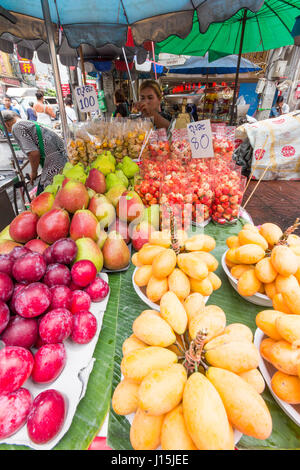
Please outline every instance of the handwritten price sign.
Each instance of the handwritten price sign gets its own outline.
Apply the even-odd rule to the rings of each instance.
[[[191,147],[192,153],[192,158],[209,158],[214,157],[213,144],[213,139],[210,120],[201,120],[203,121],[193,122],[187,125],[188,135]]]
[[[81,112],[87,112],[85,113],[96,111],[99,109],[99,106],[95,89],[92,85],[84,85],[75,88],[75,94],[78,107]]]

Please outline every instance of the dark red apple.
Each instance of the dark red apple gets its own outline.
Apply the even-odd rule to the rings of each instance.
[[[65,366],[67,357],[65,348],[63,343],[58,343],[54,344],[46,344],[39,348],[37,352],[34,357],[34,364],[31,377],[34,382],[42,384],[47,384],[53,382],[61,373]]]
[[[15,300],[17,293],[21,290],[26,287],[26,284],[20,284],[16,283],[14,286],[14,290],[11,298],[9,304],[10,311],[14,314],[18,314],[17,313],[15,309]]]
[[[22,347],[14,346],[7,346],[0,350],[0,394],[3,392],[13,392],[20,388],[29,377],[33,367],[34,359],[30,351]]]
[[[17,293],[14,301],[14,305],[16,313],[26,318],[32,318],[40,315],[46,311],[50,305],[51,301],[51,294],[50,290],[46,285],[38,282],[27,285]]]
[[[30,253],[30,250],[24,246],[16,246],[18,247],[14,247],[10,254],[11,258],[15,261],[16,260],[20,257],[26,254]]]
[[[13,283],[11,279],[8,275],[4,273],[0,273],[0,300],[4,302],[6,302],[11,298],[13,293],[14,287]]]
[[[31,407],[32,402],[32,398],[30,393],[26,388],[21,388],[16,391],[12,392],[2,392],[0,395],[0,441],[16,433],[25,423]]]
[[[52,440],[61,430],[65,419],[66,410],[66,406],[64,398],[62,394],[56,390],[52,389],[48,389],[40,393],[33,401],[31,409],[27,419],[27,429],[29,437],[35,444],[44,444]]]
[[[31,283],[32,282],[37,282],[45,275],[47,265],[42,255],[35,252],[31,252],[26,254],[19,258],[14,262],[12,270],[12,274],[15,280],[20,283],[23,282]]]
[[[103,300],[108,295],[109,291],[109,286],[107,282],[100,277],[96,277],[94,281],[88,286],[83,290],[90,296],[92,302],[99,302]]]
[[[60,239],[68,236],[69,231],[70,221],[69,216],[67,211],[63,209],[52,209],[46,213],[38,220],[37,227],[37,233],[40,238],[47,244],[51,244]]]
[[[18,315],[14,315],[10,320],[7,327],[3,333],[1,339],[5,344],[7,346],[19,346],[24,348],[29,349],[34,346],[37,340],[38,336],[38,323],[36,319],[32,318],[25,318]]]
[[[10,316],[10,311],[7,305],[2,301],[0,301],[0,334],[5,330],[9,322]]]
[[[70,310],[72,314],[74,314],[81,310],[89,310],[91,303],[91,299],[88,293],[81,290],[74,290],[72,293]]]
[[[72,331],[73,325],[73,316],[69,310],[63,308],[59,308],[50,311],[45,314],[41,319],[39,326],[39,334],[41,338],[44,342],[48,344],[53,343],[60,343],[69,337]]]
[[[64,238],[57,241],[52,245],[51,250],[51,258],[53,263],[59,263],[68,265],[72,263],[76,257],[78,249],[75,241],[70,238]]]
[[[37,234],[37,224],[39,219],[38,215],[35,214],[30,211],[25,211],[18,215],[11,223],[9,229],[9,233],[13,240],[20,243],[25,243],[32,239],[36,238]]]
[[[47,265],[53,263],[52,256],[52,246],[48,246],[43,253],[43,256]]]
[[[71,271],[72,281],[76,284],[81,287],[85,287],[95,280],[97,272],[97,270],[93,262],[89,260],[79,260],[72,266]]]
[[[95,335],[97,330],[97,320],[95,316],[91,312],[83,310],[84,311],[80,311],[74,315],[73,330],[71,335],[71,339],[76,343],[81,344],[85,344],[91,341]]]
[[[70,284],[71,280],[71,273],[68,267],[62,264],[57,263],[53,263],[48,265],[46,271],[43,281],[48,287],[58,286],[59,285],[63,285],[67,286]]]
[[[52,294],[52,298],[50,308],[52,309],[61,308],[65,308],[69,310],[71,309],[71,304],[72,292],[69,287],[62,285],[58,285],[60,286],[54,286],[50,288],[51,294]]]
[[[0,255],[0,272],[7,274],[9,276],[11,276],[12,270],[12,268],[14,261],[10,254],[2,254],[4,255]]]

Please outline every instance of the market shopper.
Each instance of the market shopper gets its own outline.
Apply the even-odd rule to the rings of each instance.
[[[46,125],[51,126],[52,124],[51,118],[55,119],[57,117],[52,109],[52,108],[44,103],[44,94],[41,90],[36,93],[36,97],[37,101],[33,108],[35,111],[37,115],[37,120],[38,122]]]
[[[128,105],[125,99],[125,97],[121,90],[116,90],[115,94],[114,95],[114,103],[116,107],[116,108],[113,114],[113,117],[122,117],[124,118],[129,116],[129,110]]]
[[[26,112],[27,114],[27,119],[31,121],[37,121],[37,116],[35,110],[33,109],[34,105],[34,103],[32,102],[30,102]]]
[[[61,172],[67,160],[67,155],[65,149],[63,140],[58,136],[56,132],[49,128],[40,125],[32,121],[23,120],[15,113],[11,111],[3,111],[2,114],[7,129],[12,135],[28,158],[30,162],[31,169],[30,181],[32,185],[37,177],[39,165],[43,167],[37,190],[37,194],[41,193],[47,185],[51,184],[54,176]]]
[[[287,103],[284,103],[284,101],[283,96],[279,96],[276,101],[275,106],[271,108],[270,118],[271,117],[277,117],[283,114],[289,113],[289,107]]]
[[[3,103],[0,105],[0,109],[1,111],[5,110],[9,110],[14,112],[20,115],[20,113],[18,109],[12,105],[12,101],[10,97],[9,96],[5,96],[3,99]]]
[[[158,83],[154,80],[146,80],[141,84],[139,92],[140,100],[137,107],[144,117],[148,117],[153,118],[154,122],[154,126],[157,128],[164,128],[168,129],[171,119],[171,115],[162,111],[161,108],[162,95],[162,91]]]
[[[77,118],[76,113],[73,107],[72,97],[66,97],[65,100],[65,108],[67,119],[68,124],[72,124],[76,122],[77,122]]]

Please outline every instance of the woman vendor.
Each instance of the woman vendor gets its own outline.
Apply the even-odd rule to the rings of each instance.
[[[140,100],[137,106],[143,117],[148,117],[153,119],[154,126],[158,129],[159,128],[163,128],[168,129],[171,119],[171,115],[162,111],[161,109],[162,91],[158,83],[154,80],[146,80],[141,84],[139,92]]]

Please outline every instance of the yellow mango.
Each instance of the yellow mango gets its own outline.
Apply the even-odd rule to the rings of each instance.
[[[254,344],[246,341],[235,340],[217,347],[206,352],[205,357],[210,365],[232,371],[238,374],[258,367],[259,363],[259,353]]]
[[[296,256],[300,256],[300,245],[293,245],[289,246],[289,247],[293,252]]]
[[[176,257],[175,251],[171,249],[167,249],[160,253],[153,259],[152,266],[152,271],[154,276],[158,279],[162,279],[168,277],[173,271],[176,265],[177,260]]]
[[[250,269],[254,269],[254,265],[236,265],[232,267],[230,271],[233,277],[234,277],[237,279],[239,279],[243,273],[249,270]]]
[[[220,335],[224,331],[226,324],[226,316],[223,310],[217,306],[212,306],[215,307],[208,312],[205,308],[203,313],[193,317],[189,324],[189,333],[192,339],[196,339],[197,333],[201,330],[207,330],[207,334],[205,342],[206,343],[216,336]]]
[[[240,246],[250,244],[255,244],[261,246],[264,251],[268,248],[268,243],[263,236],[256,232],[251,230],[241,230],[238,235],[239,242]]]
[[[139,286],[140,287],[147,286],[148,283],[152,274],[152,265],[142,265],[142,266],[138,268],[134,275],[134,280],[138,287]]]
[[[185,274],[194,279],[201,280],[208,276],[208,268],[205,262],[201,260],[192,252],[190,253],[185,253],[177,255],[177,263],[179,267]]]
[[[189,377],[185,386],[183,397],[183,410],[184,420],[189,434],[195,444],[199,450],[230,450],[234,449],[234,444],[233,437],[224,405],[219,394],[213,385],[205,376],[200,373],[196,372]]]
[[[298,256],[299,267],[298,268],[295,274],[294,274],[299,284],[300,284],[300,257]]]
[[[161,231],[154,231],[150,233],[149,239],[149,243],[154,245],[158,245],[163,247],[165,248],[169,248],[171,244],[171,236],[169,231],[168,230],[165,230]]]
[[[133,335],[132,335],[124,341],[122,347],[122,352],[124,356],[129,353],[137,349],[142,349],[147,347],[147,344],[146,344],[142,341]]]
[[[158,416],[167,413],[176,407],[182,400],[184,388],[187,378],[187,373],[185,367],[181,364],[174,364],[166,368],[152,371],[145,377],[140,386],[138,392],[139,402],[139,408],[143,410],[148,414],[155,416]]]
[[[264,284],[262,282],[261,285],[258,291],[258,293],[265,294]]]
[[[279,332],[276,326],[276,322],[278,318],[284,316],[285,314],[279,311],[275,310],[264,310],[260,312],[259,312],[256,317],[256,323],[257,327],[261,329],[267,336],[275,340],[276,341],[282,339],[282,335]]]
[[[255,268],[255,272],[256,276],[261,282],[266,283],[270,283],[274,281],[275,280],[278,273],[277,272],[274,268],[269,257],[266,257],[261,260],[256,264]]]
[[[184,249],[185,245],[185,243],[188,239],[189,238],[187,232],[181,229],[178,229],[176,233],[176,237],[179,243],[181,249]]]
[[[217,270],[219,264],[217,260],[211,253],[203,251],[196,251],[198,252],[194,252],[194,253],[199,259],[204,261],[205,262],[207,266],[209,271],[213,271]]]
[[[171,291],[167,291],[162,297],[160,303],[160,312],[161,316],[173,329],[176,333],[180,335],[184,333],[186,329],[188,320],[187,314],[184,307],[177,296]]]
[[[226,264],[230,267],[230,264],[238,264],[238,262],[236,256],[236,252],[237,248],[229,248],[231,249],[227,250],[225,257]]]
[[[253,334],[250,328],[247,326],[243,324],[239,323],[234,323],[227,325],[223,333],[225,335],[235,336],[235,337],[240,339],[241,340],[245,340],[251,342],[253,341]]]
[[[222,282],[220,278],[213,272],[209,272],[208,279],[211,283],[214,291],[220,288],[222,284]]]
[[[125,378],[119,383],[114,392],[112,398],[112,407],[116,414],[121,415],[128,415],[137,411],[138,405],[138,392],[140,385],[130,380]]]
[[[208,276],[204,279],[200,280],[189,278],[190,281],[191,291],[199,293],[204,296],[210,296],[213,292],[213,286]]]
[[[262,375],[258,369],[251,369],[238,375],[250,385],[260,394],[264,391],[265,387],[265,383],[264,379]]]
[[[275,282],[270,282],[272,283],[265,283],[264,286],[265,290],[265,294],[271,299],[276,295],[277,291],[276,287]]]
[[[261,281],[256,277],[255,270],[253,269],[251,270],[245,271],[238,280],[237,287],[237,289],[240,295],[245,296],[251,296],[257,293],[261,287]]]
[[[165,248],[161,246],[155,245],[147,245],[149,246],[144,245],[138,253],[138,260],[141,264],[146,265],[151,265],[155,256],[165,250]]]
[[[163,279],[158,279],[156,278],[152,275],[149,280],[147,286],[146,290],[146,294],[149,300],[153,301],[151,302],[156,302],[160,301],[161,297],[168,291],[168,282],[167,278]]]
[[[270,362],[280,371],[290,375],[297,375],[297,364],[300,359],[300,350],[294,349],[291,344],[284,340],[279,340],[271,347],[269,352]]]
[[[275,281],[275,284],[277,292],[282,293],[290,292],[291,290],[295,289],[295,290],[299,289],[299,285],[297,280],[295,276],[294,275],[284,276],[278,274]]]
[[[300,316],[292,314],[293,315],[283,314],[277,318],[275,323],[276,325],[276,329],[283,339],[287,341],[296,347],[300,345]]]
[[[205,240],[204,234],[198,234],[188,238],[185,242],[185,249],[188,251],[197,251],[202,250],[204,246]]]
[[[134,266],[139,267],[143,266],[142,265],[142,264],[139,260],[139,256],[138,252],[137,252],[133,254],[131,260],[134,265]]]
[[[229,237],[228,237],[226,241],[226,246],[227,244],[228,248],[237,248],[239,245],[240,247],[239,240],[238,236],[234,235]]]
[[[288,306],[284,298],[283,299],[283,294],[279,293],[277,293],[273,296],[272,300],[273,306],[275,310],[280,311],[284,313],[291,314],[293,313],[289,307]]]
[[[167,347],[174,343],[176,339],[175,334],[170,326],[164,319],[157,315],[151,312],[140,314],[134,321],[132,327],[134,335],[139,339],[148,345],[153,346]]]
[[[270,338],[265,338],[261,341],[260,348],[260,353],[263,358],[269,362],[271,362],[270,357],[270,355],[271,349],[276,342],[276,341]]]
[[[161,446],[163,450],[197,450],[197,448],[193,442],[188,432],[184,421],[182,403],[165,415],[162,427],[161,434]]]
[[[265,223],[263,224],[262,224],[259,230],[259,233],[266,239],[268,243],[270,248],[272,248],[279,240],[283,233],[279,226],[275,224],[271,223]]]
[[[160,440],[162,425],[164,417],[162,416],[151,416],[140,409],[138,409],[134,416],[132,424],[130,430],[130,441],[132,446],[134,450],[155,450],[160,444]]]
[[[190,322],[194,316],[196,316],[203,313],[204,311],[205,306],[204,297],[199,293],[196,292],[191,294],[185,299],[184,303],[184,307],[188,318],[188,322]]]
[[[290,291],[282,293],[283,298],[284,300],[291,312],[289,313],[300,315],[300,286],[296,287],[298,288],[292,288]]]
[[[166,367],[177,362],[177,355],[173,352],[167,349],[153,346],[142,349],[138,349],[129,353],[121,359],[121,371],[125,377],[135,381],[135,382],[139,383],[153,370]]]
[[[287,403],[294,405],[300,404],[300,381],[299,377],[294,376],[286,374],[280,371],[276,371],[271,380],[271,385],[272,389],[278,398],[279,398]]]
[[[203,234],[204,240],[204,244],[201,250],[204,251],[209,252],[214,250],[216,246],[216,242],[214,238],[206,234]]]
[[[235,249],[235,257],[237,261],[238,264],[254,264],[258,263],[261,259],[263,259],[265,255],[265,251],[261,246],[253,244],[246,244],[244,245],[239,247]]]
[[[172,273],[168,276],[168,284],[169,290],[175,293],[179,299],[186,299],[190,293],[190,284],[188,276],[182,271],[178,268],[175,268]]]
[[[271,261],[276,271],[283,276],[288,276],[292,274],[295,274],[298,268],[298,260],[295,254],[288,246],[278,245],[273,248],[271,254]]]
[[[257,228],[255,225],[254,225],[250,223],[246,223],[243,227],[243,230],[250,230],[255,232],[255,233],[259,232],[258,226]]]
[[[233,372],[219,368],[210,367],[206,373],[207,378],[214,386],[220,395],[226,411],[229,420],[233,427],[244,434],[258,439],[265,440],[271,435],[272,429],[272,419],[269,411],[263,399],[255,389],[240,377]]]
[[[289,246],[293,246],[300,245],[300,237],[298,235],[294,234],[290,234],[287,239],[287,242]]]

